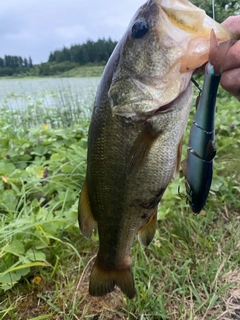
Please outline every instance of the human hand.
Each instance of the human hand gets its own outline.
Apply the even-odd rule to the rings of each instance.
[[[229,92],[240,101],[240,41],[237,41],[229,50],[224,61],[222,68],[223,71],[221,79],[221,84],[224,89]],[[240,15],[238,16],[232,16],[228,18],[222,23],[226,28],[235,33],[240,35]]]

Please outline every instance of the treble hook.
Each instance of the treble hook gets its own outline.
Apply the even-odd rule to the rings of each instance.
[[[180,186],[178,186],[178,195],[182,198],[186,198],[187,196],[186,195],[181,193],[180,190]]]

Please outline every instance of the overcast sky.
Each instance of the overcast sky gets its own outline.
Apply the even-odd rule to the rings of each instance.
[[[0,0],[0,57],[4,58],[4,55],[14,55],[28,58],[31,55],[34,64],[48,61],[50,52],[63,47],[82,43],[89,39],[94,40],[105,37],[106,38],[110,37],[114,40],[119,40],[123,34],[132,17],[137,10],[146,0]]]

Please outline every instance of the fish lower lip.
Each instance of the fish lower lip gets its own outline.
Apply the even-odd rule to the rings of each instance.
[[[175,109],[175,107],[173,103],[178,97],[172,101],[171,102],[161,106],[151,111],[142,113],[140,112],[135,114],[138,119],[145,118],[143,119],[149,118],[158,114],[166,113],[170,112]]]
[[[112,116],[120,116],[128,118],[131,118],[133,121],[136,117],[137,120],[142,120],[142,119],[146,120],[146,118],[149,118],[158,114],[170,112],[174,109],[176,108],[174,107],[173,106],[173,102],[180,97],[178,96],[177,98],[170,102],[166,104],[147,112],[129,112],[131,113],[123,112],[112,112]]]

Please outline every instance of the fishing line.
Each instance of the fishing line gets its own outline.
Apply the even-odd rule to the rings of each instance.
[[[196,86],[199,91],[200,95],[202,92],[202,90],[197,81],[192,77],[191,76],[191,80],[195,86]]]
[[[215,20],[215,0],[212,0],[212,8],[213,16],[213,20]]]

